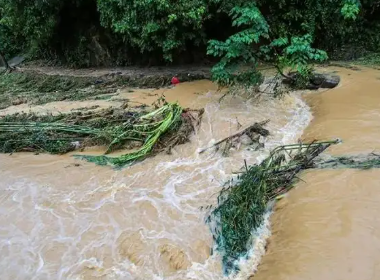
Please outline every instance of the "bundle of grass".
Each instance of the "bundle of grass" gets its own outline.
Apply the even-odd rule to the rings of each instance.
[[[68,125],[61,123],[44,123],[30,122],[26,123],[8,122],[0,122],[0,148],[1,152],[10,153],[23,151],[44,152],[55,154],[62,154],[74,150],[78,142],[83,141],[88,138],[96,138],[100,135],[100,131],[89,127],[74,125]]]
[[[98,112],[93,112],[89,111],[83,113],[79,112],[70,114],[52,115],[40,115],[23,113],[6,116],[0,119],[0,152],[6,153],[10,153],[26,151],[33,152],[45,152],[53,154],[63,154],[86,146],[103,145],[108,145],[114,138],[116,133],[124,123],[133,121],[138,118],[140,112],[123,112],[112,109],[108,109]]]
[[[129,111],[108,109],[98,112],[73,113],[68,115],[50,116],[39,116],[31,114],[23,114],[8,116],[0,119],[0,152],[10,153],[23,151],[44,152],[55,154],[60,154],[90,146],[107,146],[106,155],[115,150],[139,148],[138,150],[118,157],[102,156],[77,156],[89,161],[102,165],[108,164],[118,166],[123,166],[131,164],[148,156],[165,150],[169,152],[176,145],[182,144],[189,140],[189,136],[199,124],[203,111],[201,110],[183,110],[177,103],[170,103],[160,100],[155,111],[148,113],[140,111]],[[193,116],[194,111],[198,114]]]
[[[340,169],[345,168],[356,169],[360,169],[365,170],[375,168],[380,168],[380,155],[373,153],[367,155],[347,156],[330,157],[326,158],[326,157],[320,158],[315,162],[314,167],[320,169]]]
[[[128,140],[142,141],[143,145],[136,151],[132,152],[116,157],[111,157],[106,155],[98,156],[76,156],[91,162],[93,162],[99,165],[111,165],[120,167],[132,164],[143,159],[151,153],[160,151],[164,148],[159,148],[160,141],[166,135],[166,142],[164,146],[169,148],[175,145],[180,144],[188,139],[188,135],[192,130],[193,127],[188,124],[193,122],[191,121],[192,116],[187,110],[186,112],[176,103],[166,103],[156,110],[140,117],[136,123],[131,123],[125,126],[109,145],[106,154],[113,150],[119,143]],[[178,132],[181,126],[186,125],[187,129],[183,132],[173,137],[173,133]]]
[[[319,142],[315,142],[308,144],[298,144],[279,147],[272,151],[268,158],[258,165],[250,166],[245,165],[245,171],[240,174],[236,179],[227,183],[219,194],[217,206],[210,206],[211,211],[205,222],[210,224],[217,250],[222,254],[224,269],[227,274],[238,270],[237,260],[242,257],[246,256],[252,243],[253,234],[262,224],[264,215],[268,212],[268,206],[270,202],[275,200],[278,196],[282,195],[291,189],[298,173],[303,170],[313,166],[313,160],[321,153],[331,145],[339,142],[337,141]]]

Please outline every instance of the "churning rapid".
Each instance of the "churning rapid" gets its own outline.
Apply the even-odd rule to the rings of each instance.
[[[247,102],[245,98],[233,97],[218,103],[220,96],[212,82],[200,81],[178,85],[175,89],[129,93],[131,102],[150,102],[157,98],[156,94],[164,94],[168,100],[178,99],[183,107],[206,108],[201,127],[190,143],[173,148],[172,155],[161,154],[130,167],[118,171],[77,160],[69,156],[36,155],[23,153],[0,156],[1,197],[0,236],[1,266],[3,270],[3,279],[209,279],[224,279],[220,256],[211,253],[213,242],[209,227],[205,222],[205,212],[200,208],[214,202],[223,182],[230,178],[232,172],[239,170],[246,159],[251,165],[276,145],[295,142],[311,119],[308,106],[296,95],[290,95],[280,100],[264,99]],[[240,147],[239,151],[233,151],[228,158],[212,150],[200,155],[198,150],[239,130],[238,123],[244,127],[267,119],[271,120],[267,126],[272,135],[265,140],[265,151],[254,151],[249,147]],[[246,264],[246,270],[250,271],[257,260]],[[263,240],[258,240],[257,245],[263,244]]]
[[[248,101],[242,97],[229,97],[218,103],[220,95],[210,81],[199,81],[181,84],[173,89],[129,93],[130,102],[150,102],[163,92],[169,101],[178,100],[183,107],[206,108],[201,127],[190,143],[173,148],[172,155],[160,154],[123,170],[114,170],[78,160],[68,156],[59,156],[26,154],[0,155],[0,243],[2,279],[205,279],[224,279],[220,255],[212,253],[213,241],[201,207],[214,203],[223,183],[243,165],[244,159],[250,164],[261,161],[275,146],[297,142],[312,118],[310,109],[298,94],[289,94],[279,101],[263,97]],[[334,279],[355,280],[380,279],[380,234],[377,213],[380,194],[376,180],[380,171],[336,171],[316,170],[305,173],[301,184],[280,202],[271,220],[272,235],[269,239],[268,249],[254,279]],[[358,71],[339,70],[343,84],[337,89],[304,95],[313,110],[314,120],[303,135],[306,140],[340,138],[344,143],[327,151],[335,154],[367,152],[379,148],[380,98],[375,89],[380,85],[379,74],[373,70]],[[255,151],[250,146],[243,146],[226,157],[215,151],[199,154],[199,150],[237,131],[240,123],[243,127],[270,118],[267,127],[271,134],[265,141],[265,150]],[[266,238],[270,235],[268,218],[254,245],[251,258],[242,262],[241,271],[234,279],[247,279],[256,268],[264,252]]]

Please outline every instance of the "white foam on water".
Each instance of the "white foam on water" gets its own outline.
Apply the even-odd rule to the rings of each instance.
[[[231,178],[230,174],[240,168],[245,160],[250,164],[261,162],[275,146],[296,142],[311,119],[310,110],[298,95],[292,94],[282,101],[268,100],[261,104],[246,101],[237,97],[225,104],[211,103],[206,106],[201,129],[192,139],[192,143],[173,149],[174,156],[160,155],[121,171],[114,171],[106,181],[97,181],[97,169],[91,173],[87,170],[89,178],[84,184],[67,187],[63,189],[52,186],[43,187],[31,178],[26,179],[9,171],[3,171],[5,165],[0,161],[0,176],[8,176],[7,184],[0,182],[0,239],[1,267],[6,273],[3,279],[84,279],[95,277],[102,279],[163,279],[167,280],[184,279],[245,279],[255,271],[265,250],[266,241],[270,234],[269,212],[265,218],[263,224],[254,235],[248,259],[242,259],[240,263],[241,271],[236,275],[228,277],[222,274],[221,256],[217,253],[207,257],[203,252],[213,246],[210,231],[204,220],[206,213],[199,208],[215,202],[222,183]],[[264,151],[255,151],[245,148],[232,152],[228,158],[211,149],[200,155],[199,150],[236,131],[238,122],[244,126],[271,118],[268,128],[272,135],[266,139]]]

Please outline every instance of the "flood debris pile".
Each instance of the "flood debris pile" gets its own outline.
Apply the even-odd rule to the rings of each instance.
[[[142,114],[143,110],[127,111],[109,108],[96,112],[91,111],[75,112],[69,114],[51,115],[43,115],[23,113],[8,115],[0,119],[0,152],[4,153],[25,152],[44,152],[54,154],[62,154],[89,146],[97,146],[106,145],[114,138],[118,128],[124,123],[132,121],[137,118]]]
[[[116,157],[111,157],[106,155],[98,156],[78,156],[78,157],[100,165],[111,165],[120,167],[128,165],[144,158],[150,154],[160,152],[164,150],[170,151],[173,146],[184,143],[188,140],[190,133],[194,131],[197,125],[199,125],[203,110],[184,110],[176,103],[168,103],[152,112],[139,117],[137,122],[127,124],[113,140],[109,145],[106,154],[112,150],[113,146],[118,145],[122,142],[131,138],[136,141],[140,141],[142,145],[138,150]]]
[[[21,122],[0,122],[0,145],[1,152],[8,153],[23,151],[48,152],[54,154],[62,154],[74,150],[76,145],[80,141],[88,140],[99,137],[100,131],[89,127],[73,125],[68,125],[60,123],[29,122],[25,123]]]
[[[257,145],[257,149],[261,147],[260,141],[260,137],[265,137],[269,136],[269,132],[264,126],[270,121],[268,120],[262,122],[253,124],[244,129],[241,130],[236,133],[218,141],[211,146],[202,149],[198,152],[201,154],[212,148],[217,151],[221,150],[223,155],[228,155],[229,151],[233,148],[240,146],[240,144],[250,145],[254,143],[258,144]]]
[[[297,174],[302,170],[313,167],[313,162],[319,154],[320,154],[331,145],[339,142],[339,140],[324,142],[315,142],[308,144],[298,144],[279,147],[272,151],[268,157],[258,165],[249,166],[245,165],[245,170],[236,178],[228,182],[223,188],[218,197],[218,202],[216,206],[209,206],[210,212],[206,219],[211,228],[217,249],[222,254],[224,269],[227,274],[238,270],[237,260],[242,257],[247,257],[248,251],[250,250],[254,233],[262,224],[264,215],[268,212],[268,205],[278,197],[289,191],[293,186],[297,178]]]
[[[44,104],[55,101],[72,100],[81,100],[90,99],[95,95],[104,94],[109,92],[107,88],[102,85],[96,84],[94,79],[83,77],[67,77],[59,75],[44,75],[36,73],[23,72],[13,71],[12,73],[0,75],[0,109],[3,109],[13,105],[19,105],[24,103],[33,104]]]
[[[39,71],[25,69],[14,70],[10,73],[4,74],[0,74],[0,109],[4,109],[10,106],[16,106],[22,104],[34,104],[39,105],[57,101],[65,101],[88,100],[106,98],[107,95],[117,94],[119,89],[135,87],[142,88],[157,88],[171,86],[171,80],[175,72],[174,70],[151,70],[148,72],[133,70],[122,72],[117,72],[113,71],[104,75],[94,76],[91,70],[85,70],[79,71],[77,76],[65,74],[45,74],[43,68]],[[178,79],[182,82],[204,79],[209,77],[208,71],[194,70],[186,71],[179,69],[177,75]]]
[[[169,152],[172,147],[184,143],[189,140],[190,135],[199,124],[203,111],[184,109],[177,104],[161,101],[156,110],[149,112],[142,110],[127,111],[114,109],[109,109],[98,112],[73,113],[68,115],[50,116],[40,116],[32,114],[19,114],[7,116],[0,119],[0,152],[9,153],[24,151],[37,152],[45,152],[55,154],[61,154],[91,146],[107,146],[105,154],[121,149],[138,149],[119,157],[101,156],[80,156],[84,159],[102,165],[107,164],[122,166],[133,163],[155,153],[165,150]]]

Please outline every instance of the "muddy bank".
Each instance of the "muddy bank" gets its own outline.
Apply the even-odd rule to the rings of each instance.
[[[165,87],[171,85],[171,80],[175,75],[182,82],[186,82],[195,80],[206,79],[210,77],[209,71],[195,68],[189,70],[173,68],[158,69],[154,70],[148,69],[106,69],[66,70],[54,68],[18,68],[17,70],[7,74],[0,75],[0,109],[23,104],[34,104],[39,105],[57,101],[73,101],[91,99],[100,99],[107,98],[107,94],[115,94],[119,89],[128,88],[156,88]]]
[[[198,81],[181,83],[174,87],[155,89],[147,89],[123,88],[118,89],[115,93],[109,94],[97,95],[93,96],[94,100],[60,101],[49,102],[45,104],[37,105],[26,103],[10,106],[4,109],[0,109],[0,116],[2,116],[19,113],[33,113],[46,115],[51,114],[55,115],[60,114],[65,114],[77,111],[97,111],[109,108],[123,108],[145,106],[150,106],[162,96],[169,102],[174,102],[178,101],[186,107],[201,109],[201,105],[196,102],[196,99],[201,96],[217,90],[217,86],[208,80],[200,80]],[[47,94],[35,93],[38,96],[50,96]],[[15,96],[10,95],[11,98],[17,98],[17,93]]]

